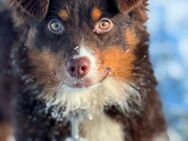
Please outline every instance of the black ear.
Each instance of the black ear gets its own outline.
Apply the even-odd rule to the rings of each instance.
[[[20,12],[20,11],[24,12],[19,14],[25,14],[34,18],[38,20],[42,20],[46,15],[48,11],[49,4],[49,0],[8,0],[8,5],[14,8]]]
[[[126,12],[127,13],[137,7],[145,3],[147,3],[147,0],[115,0],[120,11],[120,12],[125,13]]]

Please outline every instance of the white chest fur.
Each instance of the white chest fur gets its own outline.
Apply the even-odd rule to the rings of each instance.
[[[100,114],[102,115],[93,116],[92,120],[88,120],[83,122],[80,127],[81,135],[82,136],[88,141],[123,141],[124,136],[122,128],[120,124],[115,121],[112,120],[104,114]]]
[[[69,115],[73,112],[81,110],[85,111],[87,113],[95,113],[92,120],[81,120],[79,130],[80,131],[79,136],[84,138],[88,141],[124,141],[124,135],[123,130],[120,124],[112,120],[103,113],[104,105],[117,105],[124,110],[126,109],[128,111],[132,110],[128,103],[130,99],[140,106],[141,102],[138,91],[133,88],[130,84],[112,78],[108,78],[103,82],[89,88],[79,90],[75,89],[65,86],[58,87],[56,90],[56,95],[50,94],[46,94],[42,97],[47,101],[48,105],[47,107],[55,106],[60,107],[66,107],[65,111],[62,112],[62,116],[69,119]]]

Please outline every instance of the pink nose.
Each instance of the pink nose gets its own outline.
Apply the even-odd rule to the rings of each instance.
[[[90,60],[86,57],[79,57],[81,58],[74,59],[70,59],[67,63],[67,68],[68,72],[70,75],[70,76],[78,78],[81,78],[87,75],[90,70],[90,66],[91,66]]]

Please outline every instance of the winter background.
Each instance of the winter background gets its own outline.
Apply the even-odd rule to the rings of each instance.
[[[168,132],[172,141],[188,141],[188,0],[149,0],[149,14],[148,29],[151,35],[151,45],[150,52],[153,65],[155,70],[155,74],[159,82],[158,89],[160,93],[163,104],[164,111],[168,122],[169,128]]]
[[[155,74],[159,82],[158,89],[161,95],[162,100],[165,113],[168,122],[169,128],[169,134],[172,141],[188,141],[188,0],[150,0],[149,13],[148,29],[151,34],[151,45],[150,52],[153,65],[155,70]]]

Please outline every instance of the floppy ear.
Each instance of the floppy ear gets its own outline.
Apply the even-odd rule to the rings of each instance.
[[[146,3],[148,1],[146,0],[115,0],[120,11],[120,12],[125,13],[126,12],[127,13],[135,8],[143,3]]]
[[[23,12],[19,14],[25,14],[30,16],[40,21],[41,20],[45,17],[48,11],[49,1],[50,0],[8,0],[8,5],[14,8],[20,12],[20,11]]]

